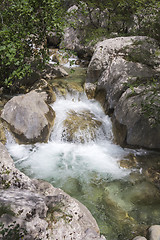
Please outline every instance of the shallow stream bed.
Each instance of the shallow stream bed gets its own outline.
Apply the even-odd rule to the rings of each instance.
[[[73,197],[77,199],[87,206],[97,221],[102,235],[105,235],[107,240],[128,240],[139,234],[145,235],[145,231],[147,227],[153,224],[160,224],[160,191],[159,189],[160,157],[159,153],[133,149],[124,149],[119,146],[114,144],[114,138],[112,132],[112,124],[110,118],[105,115],[99,103],[94,100],[88,100],[84,93],[76,93],[74,92],[66,96],[58,97],[55,103],[51,105],[56,113],[55,124],[50,139],[48,143],[40,143],[33,145],[18,145],[8,136],[7,147],[14,160],[17,167],[29,176],[33,178],[45,179],[57,187],[61,188]],[[74,76],[66,81],[72,82],[75,80],[80,83],[84,78],[85,71],[78,69],[78,77],[74,72]]]

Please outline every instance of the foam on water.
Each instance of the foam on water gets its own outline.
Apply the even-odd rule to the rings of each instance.
[[[112,129],[111,122],[108,116],[106,116],[98,103],[92,100],[88,100],[86,96],[81,97],[78,95],[73,97],[69,95],[66,99],[60,97],[52,106],[56,113],[55,125],[49,142],[48,143],[36,144],[34,146],[28,145],[19,145],[8,141],[7,146],[8,149],[13,158],[20,169],[27,169],[27,174],[28,174],[37,178],[48,179],[52,182],[59,180],[64,181],[66,177],[82,178],[89,182],[89,175],[96,172],[99,175],[104,178],[120,178],[125,176],[130,172],[119,167],[118,161],[124,158],[129,152],[112,143]],[[87,110],[94,114],[95,118],[102,122],[102,127],[101,136],[97,138],[95,142],[88,142],[84,144],[78,143],[80,142],[72,143],[64,142],[62,137],[63,127],[63,122],[66,118],[67,114],[70,110],[74,110],[76,112]]]

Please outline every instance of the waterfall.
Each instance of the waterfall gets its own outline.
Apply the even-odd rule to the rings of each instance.
[[[130,172],[128,170],[120,168],[118,161],[124,158],[128,153],[128,151],[121,148],[113,143],[112,126],[110,118],[104,114],[103,110],[98,102],[94,100],[88,100],[85,94],[81,94],[77,93],[77,95],[70,95],[68,94],[66,98],[60,96],[52,106],[56,113],[56,117],[54,127],[48,143],[38,143],[34,145],[21,145],[10,143],[8,141],[7,148],[14,159],[16,165],[21,169],[25,170],[26,173],[31,176],[48,180],[54,183],[58,181],[64,181],[69,177],[74,177],[84,179],[89,182],[89,177],[93,172],[106,178],[122,178]],[[69,132],[74,128],[75,132],[71,133]],[[71,140],[69,135],[73,135]],[[67,126],[63,125],[67,122]],[[70,119],[67,121],[67,116]]]
[[[148,224],[148,221],[158,224],[160,215],[155,196],[159,196],[155,187],[146,179],[142,173],[141,163],[136,162],[136,157],[141,157],[145,159],[144,163],[146,163],[145,153],[147,154],[146,150],[138,150],[124,149],[114,143],[112,131],[112,124],[110,118],[104,114],[104,112],[99,103],[95,100],[88,100],[84,93],[71,93],[64,97],[58,97],[55,103],[51,105],[56,114],[55,122],[53,128],[49,141],[46,143],[39,143],[32,145],[20,145],[16,143],[10,134],[8,134],[7,147],[15,162],[16,167],[30,177],[47,180],[55,186],[61,188],[72,196],[76,198],[88,207],[91,212],[96,219],[102,233],[106,236],[108,240],[120,239],[116,237],[122,235],[123,239],[126,240],[130,238],[131,229],[139,234],[139,223]],[[124,167],[126,162],[131,163],[131,167],[128,169]],[[151,187],[157,193],[152,195]],[[145,205],[150,198],[149,205]],[[131,161],[127,160],[131,157]]]

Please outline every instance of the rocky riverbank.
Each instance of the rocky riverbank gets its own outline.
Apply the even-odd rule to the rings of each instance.
[[[85,85],[86,92],[89,98],[95,98],[100,101],[106,112],[112,115],[115,134],[115,141],[119,143],[123,146],[129,145],[154,149],[159,149],[159,123],[157,123],[159,102],[157,98],[159,95],[159,70],[158,66],[159,62],[158,47],[154,41],[144,37],[134,37],[130,38],[124,38],[110,39],[98,44],[95,52],[88,68],[87,81]],[[1,195],[0,199],[1,207],[0,221],[4,223],[1,229],[5,230],[4,234],[24,234],[27,239],[70,239],[74,238],[78,240],[101,239],[106,239],[100,236],[98,227],[94,219],[86,208],[76,200],[72,198],[61,190],[55,188],[47,182],[36,180],[32,180],[15,168],[13,161],[8,154],[4,146],[0,144],[1,174],[0,179]],[[53,79],[50,73],[50,78],[46,78],[36,82],[33,88],[37,91],[32,91],[24,95],[14,97],[7,103],[2,111],[0,128],[1,136],[1,141],[5,144],[5,128],[10,129],[18,142],[28,144],[28,143],[47,142],[54,122],[55,114],[48,104],[55,102],[56,98],[54,91],[59,94],[65,95],[68,90],[72,91],[69,85],[55,83],[51,86],[47,83],[48,79]],[[94,140],[94,126],[100,127],[101,123],[96,120],[92,121],[90,120],[93,116],[89,113],[81,113],[75,117],[75,113],[71,111],[65,123],[68,134],[68,141],[74,142],[75,136],[70,130],[72,120],[78,121],[79,125],[83,129],[87,128],[91,121],[91,136]],[[154,110],[155,115],[146,116],[143,112],[144,103],[148,101],[154,94],[153,102]],[[148,240],[158,240],[160,236],[159,231],[159,226],[152,226],[146,235]],[[147,53],[144,57],[138,49],[147,49]],[[141,60],[136,59],[135,51],[139,51],[138,56]],[[137,240],[145,239],[144,237],[138,237],[133,239]],[[74,127],[76,132],[77,127],[75,123]],[[149,53],[150,58],[147,57]]]
[[[115,135],[115,141],[124,147],[126,145],[160,150],[160,121],[159,123],[160,115],[160,104],[159,99],[160,93],[159,89],[160,89],[159,81],[160,77],[160,51],[158,43],[153,39],[146,37],[136,36],[138,37],[120,37],[111,39],[107,39],[98,43],[88,68],[87,75],[86,86],[87,92],[92,92],[92,95],[101,102],[107,114],[112,114],[113,122],[113,127]]]
[[[65,239],[71,240],[72,239],[83,240],[94,239],[101,240],[106,238],[99,236],[99,229],[96,222],[86,207],[76,200],[72,198],[61,190],[55,188],[50,184],[41,180],[31,179],[15,168],[13,161],[9,155],[4,145],[0,143],[0,150],[1,154],[0,159],[0,167],[1,171],[0,178],[0,220],[3,224],[0,229],[1,239],[19,239],[24,235],[24,239],[60,239],[58,240]]]

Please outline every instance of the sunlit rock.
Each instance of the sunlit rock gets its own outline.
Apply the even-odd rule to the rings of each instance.
[[[87,70],[87,83],[96,83],[97,87],[97,91],[104,90],[106,91],[105,98],[105,107],[108,114],[112,112],[116,121],[113,121],[114,127],[118,131],[114,131],[116,142],[123,146],[127,144],[131,145],[153,149],[160,149],[160,144],[159,107],[160,109],[159,100],[159,83],[160,73],[159,68],[160,60],[157,52],[159,52],[159,46],[156,40],[143,36],[134,36],[132,37],[119,37],[111,39],[107,39],[97,44],[96,49]]]
[[[37,92],[46,92],[47,94],[47,98],[46,102],[49,104],[50,104],[56,101],[56,95],[51,86],[45,79],[41,79],[41,80],[37,82],[32,86],[31,90],[35,90]]]
[[[160,238],[160,225],[154,225],[150,227],[148,231],[149,239],[150,240],[159,240]]]
[[[53,110],[50,106],[46,104],[46,97],[47,97],[45,93],[38,93],[34,91],[31,91],[30,93],[23,95],[13,97],[11,100],[6,103],[2,112],[1,117],[4,120],[9,124],[9,127],[14,134],[16,138],[21,143],[27,143],[44,142],[48,140],[50,134],[51,128],[52,127],[54,122],[55,114]]]

